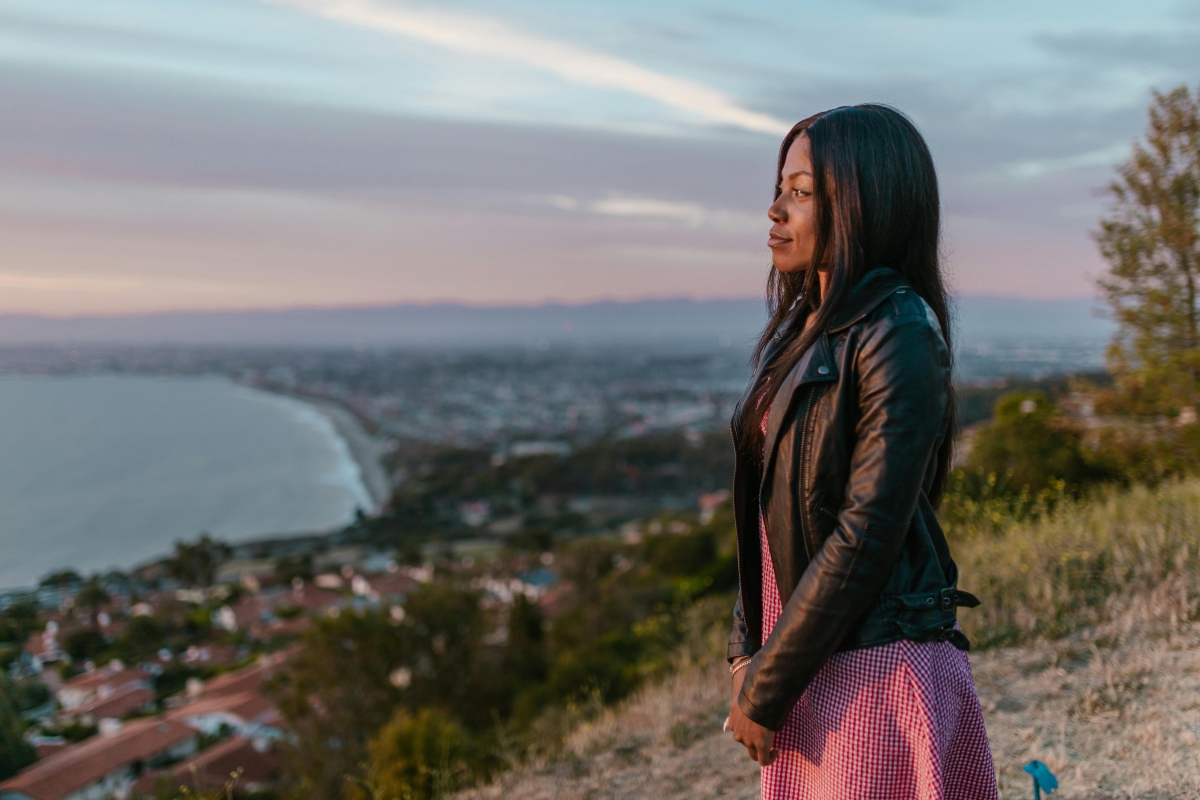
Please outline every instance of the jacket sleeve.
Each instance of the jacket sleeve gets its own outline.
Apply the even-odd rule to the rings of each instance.
[[[753,655],[755,648],[755,642],[750,638],[744,615],[740,590],[733,611],[733,625],[727,650],[727,659],[731,661],[736,658],[742,656]]]
[[[949,387],[949,354],[940,332],[926,313],[887,314],[878,323],[866,325],[853,366],[860,412],[844,501],[835,528],[807,566],[772,633],[751,662],[738,702],[745,715],[769,729],[778,729],[790,709],[851,628],[878,598],[901,552],[922,488],[923,479],[942,432]]]

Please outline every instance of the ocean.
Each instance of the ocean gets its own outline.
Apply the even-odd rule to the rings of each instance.
[[[351,520],[356,509],[373,507],[358,464],[328,418],[301,401],[251,389],[218,377],[109,376],[0,377],[0,589],[31,584],[50,571],[71,567],[85,574],[114,567],[123,569],[169,551],[176,540],[193,539],[203,532],[230,541],[277,534],[328,530]]]

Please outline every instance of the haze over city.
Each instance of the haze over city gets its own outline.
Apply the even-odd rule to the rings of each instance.
[[[6,117],[0,148],[0,313],[68,315],[452,301],[483,305],[661,298],[744,298],[759,295],[768,264],[765,216],[777,143],[793,121],[836,104],[869,101],[891,102],[911,115],[929,139],[940,169],[952,281],[960,293],[1061,299],[1090,297],[1102,264],[1089,235],[1105,205],[1097,193],[1142,130],[1151,91],[1194,79],[1200,4],[1179,2],[949,3],[944,2],[556,4],[535,0],[441,4],[351,0],[189,0],[171,3],[4,0],[0,3],[0,92]]]

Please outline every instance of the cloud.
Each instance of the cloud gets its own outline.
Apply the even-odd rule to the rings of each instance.
[[[601,199],[588,201],[562,194],[528,196],[526,200],[530,205],[554,208],[561,211],[586,213],[606,217],[673,223],[693,230],[705,229],[719,233],[739,235],[764,232],[767,226],[767,215],[723,208],[712,208],[696,202],[680,201],[626,194],[613,193]]]
[[[546,71],[580,86],[621,91],[648,98],[715,124],[727,125],[754,132],[778,136],[787,132],[791,125],[770,115],[748,110],[723,93],[701,83],[667,75],[607,54],[571,43],[522,32],[501,22],[484,17],[422,9],[409,5],[389,5],[373,0],[269,0],[276,3],[347,23],[415,39],[467,55],[494,59]]]
[[[738,233],[766,230],[765,218],[741,212],[708,208],[697,203],[624,196],[613,196],[593,203],[589,206],[591,212],[607,216],[650,218],[677,222],[694,229],[704,227],[723,232]]]
[[[114,276],[52,276],[5,272],[0,274],[0,288],[19,290],[48,291],[86,291],[119,292],[144,286],[144,280]]]
[[[1035,179],[1059,172],[1095,167],[1110,167],[1128,158],[1131,152],[1131,145],[1127,141],[1099,149],[1063,157],[1027,160],[1008,164],[1004,167],[1005,174],[1018,179]]]
[[[1109,70],[1133,66],[1140,74],[1157,76],[1161,73],[1153,68],[1166,68],[1182,79],[1190,78],[1196,67],[1196,54],[1200,44],[1200,32],[1194,24],[1186,24],[1168,29],[1149,32],[1082,31],[1065,34],[1043,34],[1032,37],[1033,43],[1047,52],[1073,60],[1092,69]]]
[[[699,204],[658,200],[654,199],[613,197],[593,203],[591,207],[594,212],[611,216],[650,217],[670,219],[684,223],[690,227],[698,227],[702,225],[707,215],[706,209]]]
[[[53,275],[7,272],[0,272],[0,289],[23,291],[58,293],[63,292],[121,294],[151,287],[191,293],[207,294],[224,293],[233,290],[247,290],[246,285],[228,281],[173,278],[159,275],[152,276],[67,274]]]

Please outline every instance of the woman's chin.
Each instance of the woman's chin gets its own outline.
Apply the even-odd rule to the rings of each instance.
[[[782,273],[803,273],[806,269],[808,264],[803,264],[779,258],[775,258],[772,263],[775,270]]]

